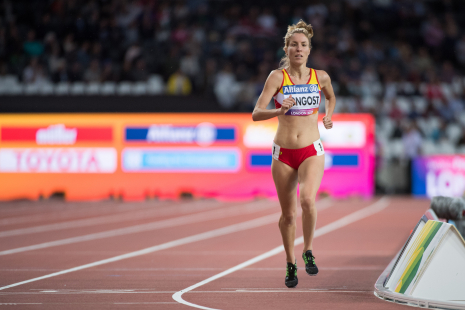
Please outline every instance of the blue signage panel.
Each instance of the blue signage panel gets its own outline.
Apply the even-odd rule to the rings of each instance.
[[[236,142],[236,131],[234,127],[217,127],[210,123],[202,123],[196,126],[186,126],[165,124],[161,125],[153,125],[146,127],[126,127],[125,132],[125,142],[140,142],[153,143],[178,144],[182,143],[189,144],[210,145],[216,142]]]
[[[206,149],[196,148],[181,148],[177,149],[169,148],[147,148],[143,149],[133,148],[127,148],[123,150],[122,161],[123,170],[127,172],[237,172],[241,166],[241,151],[237,148],[210,148]]]

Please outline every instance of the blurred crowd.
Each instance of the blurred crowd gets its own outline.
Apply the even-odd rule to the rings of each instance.
[[[15,75],[25,84],[72,82],[96,82],[147,81],[151,75],[159,75],[163,80],[165,93],[181,95],[194,94],[214,97],[224,110],[248,111],[252,109],[270,71],[277,68],[283,55],[283,39],[287,26],[302,19],[313,25],[314,31],[309,66],[329,72],[338,99],[337,112],[370,112],[377,118],[380,151],[385,156],[409,157],[422,152],[449,152],[464,149],[465,143],[462,132],[465,124],[464,108],[465,80],[465,0],[345,0],[333,1],[311,0],[306,1],[148,0],[38,0],[20,1],[6,0],[1,4],[0,35],[0,75]],[[409,151],[401,150],[402,143]]]

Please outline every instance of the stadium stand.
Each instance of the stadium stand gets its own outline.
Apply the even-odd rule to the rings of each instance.
[[[282,44],[287,25],[303,19],[314,26],[315,33],[309,66],[325,70],[330,74],[338,100],[336,113],[372,113],[377,119],[378,153],[378,176],[379,189],[390,187],[382,182],[392,165],[399,164],[406,169],[408,161],[419,154],[465,153],[465,111],[464,107],[465,69],[465,20],[460,16],[465,9],[465,2],[459,0],[425,1],[390,0],[290,1],[270,5],[269,1],[215,1],[211,0],[173,1],[145,0],[76,0],[16,1],[6,0],[1,4],[0,35],[0,95],[11,96],[57,95],[62,96],[191,95],[214,98],[218,111],[251,111],[270,71],[278,66],[283,55]],[[394,187],[392,192],[409,192],[408,187]]]

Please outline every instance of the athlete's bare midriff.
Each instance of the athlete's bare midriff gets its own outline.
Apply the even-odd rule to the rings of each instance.
[[[318,129],[318,113],[306,116],[298,116],[284,115],[278,116],[279,124],[274,140],[275,143],[281,147],[291,149],[296,149],[305,147],[311,144],[320,138],[320,135]]]

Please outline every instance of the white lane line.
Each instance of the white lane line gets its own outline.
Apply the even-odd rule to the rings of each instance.
[[[293,290],[295,289],[289,290],[290,289],[286,290],[237,290],[232,292],[243,293],[368,293],[372,294],[374,292],[370,291],[353,291],[345,290],[341,291],[321,290]]]
[[[84,206],[80,203],[76,204],[67,202],[62,204],[59,208],[42,208],[42,211],[34,214],[20,215],[10,217],[6,217],[3,213],[0,222],[0,226],[29,223],[54,220],[63,220],[75,217],[86,217],[112,214],[116,212],[138,211],[154,207],[158,208],[170,206],[175,203],[161,202],[153,203],[152,207],[149,203],[140,205],[131,203],[118,203],[114,202],[104,203],[106,206],[101,206],[101,203],[96,203],[96,206],[92,205],[94,203],[88,203]],[[36,202],[31,202],[28,207],[25,207],[26,210],[30,209],[37,212]]]
[[[206,310],[219,310],[212,308],[206,307],[185,301],[182,297],[184,293],[189,292],[196,288],[220,278],[260,261],[268,258],[284,251],[284,247],[282,245],[265,253],[220,273],[180,291],[176,292],[172,297],[173,299],[182,304],[193,307]],[[348,215],[316,230],[315,229],[314,238],[318,237],[343,227],[381,211],[389,205],[389,198],[383,197],[375,203],[369,206]],[[295,239],[295,245],[303,244],[303,236]]]
[[[218,219],[257,212],[271,208],[276,207],[276,203],[262,201],[247,204],[243,206],[236,206],[199,213],[148,223],[111,230],[63,239],[22,247],[0,251],[0,256],[41,249],[70,244],[79,242],[88,241],[136,233],[189,224]]]
[[[94,292],[90,291],[59,291],[55,293],[48,292],[50,293],[36,292],[0,292],[0,296],[23,295],[78,295],[87,294],[91,295],[104,294],[171,294],[171,295],[177,291],[141,291],[129,292],[121,291],[117,292],[101,291]],[[176,302],[172,302],[177,304],[179,304]],[[192,292],[190,293],[194,293],[196,292]]]
[[[51,231],[74,228],[123,222],[134,220],[146,219],[151,217],[160,216],[164,216],[179,213],[192,213],[196,211],[202,211],[206,209],[210,209],[213,207],[201,203],[196,209],[194,206],[186,206],[180,210],[179,208],[171,208],[163,210],[151,209],[147,210],[145,209],[141,211],[137,210],[121,213],[103,216],[87,219],[76,220],[38,226],[18,229],[3,231],[0,232],[0,238],[5,237],[36,233]],[[220,208],[222,204],[218,203],[216,209]]]
[[[40,305],[43,303],[0,303],[0,305]]]
[[[118,305],[144,305],[161,304],[179,304],[176,302],[121,302],[117,303],[113,303],[113,304]]]
[[[116,213],[120,214],[150,210],[158,210],[159,214],[167,215],[179,212],[187,213],[194,209],[198,211],[220,207],[225,204],[214,200],[196,200],[177,203],[176,202],[166,201],[139,203],[130,203],[110,202],[105,206],[98,206],[84,207],[70,203],[66,203],[64,207],[57,210],[50,210],[40,213],[6,218],[0,219],[0,226],[4,226],[16,224],[21,224],[55,220],[64,220],[82,217],[86,217],[105,216],[112,215]],[[88,205],[93,203],[85,203]]]
[[[53,277],[85,269],[110,263],[122,260],[147,254],[166,249],[178,246],[212,238],[228,234],[250,229],[262,226],[276,222],[281,213],[280,212],[255,219],[217,229],[194,235],[158,245],[151,247],[106,259],[72,268],[35,278],[0,287],[1,290]],[[325,199],[316,203],[317,207],[322,204],[326,206],[329,200]]]
[[[372,291],[367,291],[361,290],[359,291],[343,290],[311,289],[312,290],[292,289],[281,289],[278,288],[274,289],[245,289],[230,291],[192,291],[188,294],[215,294],[248,293],[293,293],[297,292],[302,293],[367,293],[372,294]],[[54,293],[50,292],[4,292],[0,293],[0,296],[25,295],[82,295],[87,294],[91,295],[106,294],[172,294],[177,291],[135,291],[131,292],[121,291],[103,291],[59,291]],[[170,303],[176,304],[180,304],[178,302],[174,301]]]
[[[171,208],[165,208],[160,210],[156,208],[148,208],[129,210],[125,209],[124,211],[116,213],[117,209],[110,215],[104,215],[92,218],[88,218],[57,223],[4,231],[0,231],[0,237],[4,237],[20,235],[57,230],[105,224],[116,223],[126,221],[144,219],[156,216],[165,216],[180,213],[192,213],[198,211],[203,211],[207,209],[217,208],[222,206],[222,203],[217,203],[212,206],[208,204],[196,202],[194,203],[187,203]],[[40,220],[48,220],[55,219],[50,215],[45,214],[43,215],[39,215]],[[10,219],[4,219],[3,222],[13,224]]]
[[[165,271],[169,272],[178,271],[220,271],[225,269],[223,268],[97,268],[93,271],[128,271],[132,272],[143,271]],[[386,266],[378,266],[347,266],[333,267],[329,266],[317,267],[321,270],[348,271],[361,271],[365,270],[369,271],[376,270],[384,270]],[[0,272],[23,272],[38,271],[45,272],[58,271],[62,269],[28,268],[26,269],[0,269]],[[272,267],[268,268],[261,268],[247,267],[242,270],[261,271],[282,271],[283,268]]]

